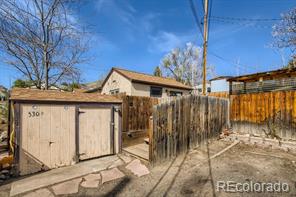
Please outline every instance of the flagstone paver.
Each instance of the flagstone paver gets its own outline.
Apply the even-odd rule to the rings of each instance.
[[[99,186],[100,182],[100,180],[86,180],[88,181],[83,181],[81,184],[82,187],[87,188],[97,188]]]
[[[114,169],[106,170],[101,172],[102,179],[102,183],[103,183],[114,180],[121,178],[125,176],[118,168],[112,168]]]
[[[89,188],[97,188],[99,186],[101,179],[101,175],[99,174],[90,174],[88,175],[84,177],[82,177],[86,180],[82,182],[81,185],[82,187]]]
[[[89,174],[83,177],[86,181],[95,180],[101,180],[101,175],[99,174]]]
[[[52,186],[52,188],[55,194],[58,195],[73,194],[78,193],[79,185],[82,179],[83,178],[76,178],[78,179],[73,179],[73,180],[62,183],[61,183],[57,185]]]
[[[150,172],[147,167],[143,164],[141,162],[139,159],[137,159],[133,161],[126,166],[126,169],[130,170],[132,173],[139,177],[149,174]]]

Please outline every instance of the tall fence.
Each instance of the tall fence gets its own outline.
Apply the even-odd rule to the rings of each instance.
[[[134,96],[130,96],[123,94],[120,95],[118,95],[122,100],[123,101],[122,106],[122,130],[123,132],[136,131],[141,131],[148,130],[149,128],[149,118],[152,114],[153,106],[159,103],[157,98],[146,97]]]
[[[270,92],[258,93],[235,95],[230,95],[231,104],[230,111],[231,123],[233,130],[238,132],[245,133],[280,139],[296,139],[296,91],[279,91],[275,92]]]
[[[221,92],[211,92],[207,95],[209,96],[223,98],[229,98],[229,92],[228,91],[225,91]]]
[[[228,123],[228,99],[191,95],[177,98],[168,102],[160,104],[154,107],[153,114],[153,130],[150,131],[150,147],[149,151],[150,159],[152,163],[160,162],[177,156],[178,154],[186,152],[189,148],[193,148],[198,146],[209,138],[218,136],[222,129],[227,127]]]

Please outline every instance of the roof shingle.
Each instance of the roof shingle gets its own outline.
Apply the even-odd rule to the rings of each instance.
[[[191,90],[192,88],[189,86],[182,84],[184,83],[179,82],[174,79],[170,78],[160,77],[155,76],[142,73],[140,73],[123,69],[119,68],[113,68],[111,72],[114,70],[115,71],[116,71],[127,78],[134,82],[136,82],[148,84],[164,86],[176,88]]]
[[[13,88],[10,93],[10,100],[32,101],[50,101],[71,102],[93,103],[119,103],[123,102],[119,99],[113,96],[109,95],[102,95],[97,93],[93,93],[71,92],[63,92],[55,90],[43,90],[33,89],[17,88]]]

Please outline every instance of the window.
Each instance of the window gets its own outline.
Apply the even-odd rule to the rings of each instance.
[[[153,97],[162,97],[162,88],[160,87],[152,87],[151,85],[150,92],[150,96]]]
[[[115,90],[110,90],[110,94],[112,95],[117,94],[119,93],[119,89],[113,89]]]
[[[182,96],[182,92],[174,91],[170,91],[170,96]]]

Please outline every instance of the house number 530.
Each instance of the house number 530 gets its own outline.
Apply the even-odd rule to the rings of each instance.
[[[31,111],[33,112],[28,112],[29,117],[36,117],[40,116],[40,112]]]

